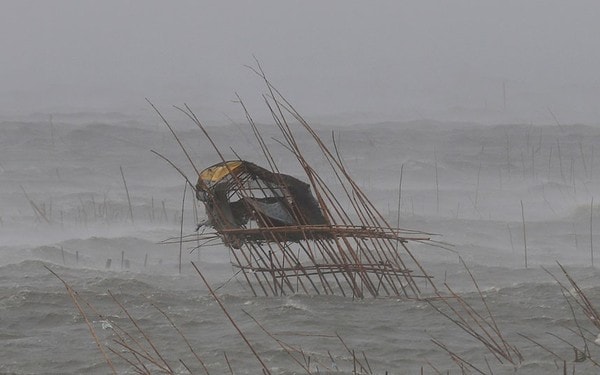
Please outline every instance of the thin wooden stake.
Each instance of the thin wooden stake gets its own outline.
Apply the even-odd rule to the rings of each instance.
[[[556,116],[549,107],[547,108],[549,112],[555,121],[557,125],[558,126],[560,131],[563,132],[564,130],[561,125],[557,117]]]
[[[478,169],[477,180],[475,196],[475,203],[474,201],[475,208],[477,208],[479,191],[480,183],[480,175],[482,166],[482,162],[480,161],[479,167]]]
[[[98,348],[101,352],[107,364],[110,368],[112,373],[116,375],[117,372],[105,349],[105,346],[101,342],[97,335],[93,326],[83,308],[80,304],[77,296],[77,292],[74,291],[69,284],[65,281],[57,274],[45,265],[44,266],[46,269],[62,282],[68,293],[70,298],[84,320]]]
[[[582,144],[583,143],[579,142],[579,145],[582,162],[583,164],[585,177],[588,178],[588,171],[584,153]]]
[[[401,204],[402,188],[403,172],[404,166],[404,162],[401,166],[398,191],[398,204],[397,219],[396,223],[398,229],[400,226],[400,216]]]
[[[525,263],[525,267],[527,270],[528,266],[527,251],[526,230],[524,214],[524,210],[523,201],[521,200],[522,217],[523,229],[524,247]]]
[[[179,252],[179,274],[181,274],[182,268],[182,257],[183,239],[183,235],[184,213],[185,199],[187,188],[187,184],[188,183],[184,184],[184,188],[182,202],[181,218],[180,225],[180,231]]]
[[[143,337],[153,350],[154,352],[162,362],[163,366],[157,360],[153,361],[154,364],[161,367],[164,371],[166,373],[170,374],[175,373],[171,367],[165,359],[154,343],[146,333],[140,326],[139,324],[125,307],[114,295],[110,290],[106,290],[112,299],[120,308],[125,314],[129,320]]]
[[[178,328],[170,317],[160,308],[157,305],[153,304],[153,307],[157,309],[168,321],[171,325],[179,334],[181,336],[188,347],[190,351],[201,365],[207,375],[209,375],[209,372],[204,362],[196,352],[193,348],[189,341],[182,331]]]
[[[591,152],[590,169],[590,180],[593,180],[593,172],[594,154],[594,148],[592,145]]]
[[[513,242],[512,232],[509,224],[507,222],[507,227],[509,234],[510,241],[511,247],[513,253],[513,255],[515,250]]]
[[[224,357],[229,370],[229,373],[232,375],[234,375],[234,373],[231,366],[230,362],[227,356],[226,352],[223,352]]]
[[[247,345],[262,366],[264,372],[268,374],[272,374],[268,368],[247,338],[233,319],[225,307],[199,269],[194,262],[191,262],[193,266],[212,296],[218,304],[226,316],[232,324]]]
[[[437,158],[437,154],[434,150],[435,175],[436,191],[436,204],[437,212],[439,215],[439,186],[438,171]]]
[[[575,223],[574,221],[572,225],[573,229],[573,234],[575,242],[575,251],[579,250],[578,249],[578,236],[576,230]]]
[[[507,132],[506,137],[506,161],[507,165],[508,179],[510,180],[511,173],[510,162],[510,142],[509,137]]]
[[[557,147],[559,159],[559,162],[560,172],[563,182],[566,182],[566,180],[563,169],[562,154],[561,155],[560,143],[558,139],[557,140]]]
[[[127,185],[123,170],[122,166],[120,166],[120,170],[124,185],[127,197],[129,209],[130,217],[130,219],[132,223],[134,222],[132,206],[130,196]]]
[[[399,181],[398,194],[398,200],[396,224],[396,228],[400,228],[400,215],[401,205],[402,187],[403,171],[404,167],[404,163],[402,163],[401,168]],[[398,251],[399,247],[399,241],[397,241],[396,244],[396,251]]]
[[[590,210],[590,246],[591,264],[593,268],[594,266],[594,258],[593,239],[593,205],[594,205],[593,201],[594,201],[592,196]]]
[[[165,205],[165,201],[164,200],[161,202],[162,206],[163,217],[165,222],[168,222],[168,217]]]
[[[34,212],[38,216],[42,218],[45,222],[49,224],[51,223],[44,210],[40,209],[33,201],[26,192],[22,185],[20,185],[20,187],[23,193],[30,204]]]

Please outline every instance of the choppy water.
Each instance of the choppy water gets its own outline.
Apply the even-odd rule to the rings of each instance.
[[[0,374],[104,374],[110,372],[87,327],[62,285],[44,266],[56,272],[105,317],[89,316],[101,341],[116,349],[114,326],[135,330],[108,291],[133,315],[177,373],[187,373],[179,358],[196,373],[204,373],[183,339],[153,305],[160,307],[181,330],[212,374],[228,373],[225,352],[235,373],[260,374],[260,365],[208,292],[189,263],[194,260],[211,283],[227,309],[274,374],[303,373],[302,368],[243,312],[249,313],[270,332],[311,357],[311,369],[352,374],[353,366],[350,354],[335,335],[339,334],[360,359],[365,355],[374,373],[412,373],[461,372],[450,356],[431,341],[437,340],[487,373],[501,374],[514,372],[514,365],[499,363],[492,354],[426,303],[387,298],[358,300],[336,296],[310,296],[254,297],[241,278],[228,281],[233,274],[226,249],[218,245],[195,252],[183,251],[183,272],[178,274],[178,245],[158,245],[159,240],[179,234],[178,221],[183,185],[176,172],[148,152],[154,148],[172,157],[180,166],[186,163],[161,128],[143,128],[138,124],[56,124],[52,141],[47,123],[7,123],[2,125],[0,143],[2,217],[0,257]],[[590,360],[574,364],[574,347],[583,348],[571,310],[555,281],[541,266],[561,277],[555,261],[563,263],[594,304],[600,304],[600,273],[590,266],[589,210],[592,196],[600,190],[591,151],[600,130],[575,125],[562,132],[554,127],[511,126],[480,128],[465,124],[430,124],[422,123],[339,128],[341,149],[348,151],[347,165],[384,214],[395,221],[399,165],[405,164],[400,225],[442,234],[437,239],[452,243],[472,271],[505,338],[523,353],[517,372],[525,374],[563,374],[561,357],[576,374],[598,373]],[[469,276],[453,252],[418,245],[413,248],[426,269],[434,275],[439,286],[445,282],[485,315],[485,309]],[[250,157],[256,149],[231,136],[240,130],[227,127],[210,129],[220,144],[231,142],[244,157]],[[201,167],[215,161],[200,134],[190,131],[185,137]],[[593,341],[598,332],[576,305],[572,307],[583,330],[593,359],[600,353]],[[135,222],[130,223],[119,167],[123,166],[133,198]],[[529,269],[524,269],[520,200],[525,204]],[[19,186],[46,214],[50,224],[34,213]],[[193,231],[193,211],[188,203],[184,224],[187,233]],[[434,177],[435,157],[438,163],[440,203],[437,209]],[[119,373],[134,373],[132,367],[114,357]],[[558,138],[564,160],[561,174],[556,145]],[[523,338],[519,333],[542,344],[557,356]],[[512,142],[507,166],[506,137]],[[292,172],[296,166],[283,162]]]

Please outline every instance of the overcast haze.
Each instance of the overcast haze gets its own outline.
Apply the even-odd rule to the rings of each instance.
[[[240,113],[231,101],[236,91],[251,102],[262,92],[257,79],[243,65],[253,63],[253,55],[257,56],[276,85],[308,116],[343,119],[409,119],[423,117],[445,120],[460,118],[487,121],[532,121],[553,123],[548,107],[564,122],[598,123],[600,50],[598,46],[600,3],[552,1],[452,1],[418,2],[298,1],[294,2],[264,1],[226,2],[190,1],[168,2],[150,1],[4,1],[0,18],[0,109],[5,116],[35,112],[110,111],[137,111],[146,109],[145,96],[163,105],[190,103],[205,117],[217,119]],[[507,111],[503,111],[503,81],[506,85]]]
[[[598,267],[600,235],[600,1],[112,1],[0,1],[0,374],[104,374],[149,372],[235,374],[357,373],[454,374],[467,371],[527,375],[600,373],[600,271]],[[246,65],[256,66],[256,56],[270,79],[316,131],[303,126],[277,127],[262,99],[266,85]],[[229,167],[198,173],[223,160],[243,159],[268,169]],[[187,103],[207,128],[205,134],[172,106]],[[235,95],[242,96],[257,126],[249,127]],[[144,98],[155,103],[177,134],[176,140]],[[193,182],[201,176],[197,199],[180,173]],[[198,276],[197,269],[214,289],[212,296]],[[269,176],[270,170],[283,172],[287,177]]]

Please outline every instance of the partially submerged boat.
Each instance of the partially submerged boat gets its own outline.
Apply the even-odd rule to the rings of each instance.
[[[216,164],[200,172],[196,188],[196,198],[203,202],[208,219],[204,224],[224,234],[223,238],[225,243],[239,248],[243,241],[298,241],[304,238],[301,231],[293,229],[302,226],[317,226],[328,224],[313,194],[309,184],[289,175],[272,172],[253,163],[241,160],[232,160]],[[265,235],[266,231],[252,232],[250,228],[280,228],[287,227],[285,231],[281,230]],[[235,229],[243,230],[235,233]]]
[[[189,242],[206,243],[220,241],[230,249],[233,267],[238,267],[254,295],[278,295],[299,293],[314,294],[338,294],[360,298],[369,295],[376,297],[382,295],[420,299],[421,291],[415,280],[424,277],[435,290],[433,281],[407,247],[410,242],[429,241],[429,234],[392,227],[351,177],[343,162],[333,137],[333,151],[263,76],[271,95],[264,97],[276,125],[280,130],[283,141],[277,141],[297,160],[302,180],[281,172],[264,138],[250,115],[246,113],[252,131],[267,163],[268,169],[240,158],[228,161],[190,108],[180,109],[202,130],[221,161],[200,171],[185,152],[199,176],[194,187],[197,199],[203,202],[208,219],[202,225],[209,229],[185,238]],[[295,134],[300,131],[312,139],[320,155],[311,150],[311,159],[318,158],[321,165],[329,166],[328,179],[323,179],[305,156]],[[325,181],[334,181],[334,189]]]

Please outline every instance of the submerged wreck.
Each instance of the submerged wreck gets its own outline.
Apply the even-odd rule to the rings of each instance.
[[[421,291],[415,280],[426,278],[427,282],[418,284],[435,287],[432,279],[409,250],[409,243],[428,241],[430,236],[426,233],[395,228],[390,225],[350,176],[332,138],[333,151],[265,78],[270,94],[264,98],[284,141],[277,141],[296,159],[304,177],[300,179],[281,172],[264,138],[248,113],[246,117],[266,162],[266,168],[245,160],[229,160],[210,137],[206,129],[188,107],[181,109],[202,131],[212,146],[220,162],[200,171],[187,156],[199,176],[194,187],[197,199],[203,203],[208,218],[203,224],[205,230],[185,237],[185,241],[203,243],[219,240],[229,248],[233,266],[237,268],[254,295],[280,295],[300,293],[350,296],[354,298],[389,296],[421,298]],[[328,181],[334,180],[334,188],[329,186],[307,159],[296,138],[296,132],[302,132],[314,141],[319,157],[311,148],[310,159],[320,158],[319,163],[328,166]]]

